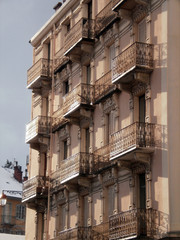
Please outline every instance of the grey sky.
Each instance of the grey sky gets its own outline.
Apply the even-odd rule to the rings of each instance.
[[[26,89],[27,77],[27,69],[32,66],[32,47],[29,43],[30,38],[37,32],[54,13],[54,7],[59,0],[0,0],[0,165],[2,165],[6,162],[6,158],[12,161],[15,157],[19,163],[25,167],[26,156],[29,152],[28,145],[25,144],[25,124],[30,121],[30,113],[31,91]]]

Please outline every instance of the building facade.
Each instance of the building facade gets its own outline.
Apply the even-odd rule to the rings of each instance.
[[[180,0],[67,0],[56,5],[54,14],[44,26],[29,40],[33,48],[33,65],[28,71],[27,88],[32,90],[32,100],[31,119],[26,128],[26,143],[30,144],[29,178],[23,185],[23,202],[27,204],[26,233],[26,240],[35,240],[49,239],[53,240],[86,239],[180,239],[180,190],[178,186],[180,179],[179,169],[180,143],[180,83],[179,79],[180,71],[179,67],[180,57],[179,51],[180,29],[178,25],[180,21]]]
[[[11,238],[12,237],[16,238],[16,235],[24,235],[24,239],[25,237],[25,215],[26,211],[25,204],[22,204],[22,174],[21,167],[17,165],[10,169],[11,168],[0,167],[0,195],[1,193],[0,202],[0,239],[1,237],[1,233],[11,234]],[[4,239],[3,236],[2,239]]]

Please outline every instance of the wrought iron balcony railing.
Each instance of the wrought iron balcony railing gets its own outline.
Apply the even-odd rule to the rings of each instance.
[[[43,196],[43,190],[44,192],[46,191],[46,187],[47,181],[45,177],[40,176],[36,176],[28,180],[23,183],[23,189],[22,202],[27,202],[39,196]]]
[[[161,239],[167,235],[168,230],[169,218],[168,214],[159,211],[155,209],[134,209],[127,211],[118,213],[109,217],[109,240],[113,240],[138,237],[142,235],[143,236],[149,237],[151,239]]]
[[[112,0],[112,7],[113,11],[116,11],[122,7],[122,8],[128,10],[132,10],[137,4],[144,3],[142,4],[147,4],[148,2],[148,0],[142,0],[138,2],[139,1],[130,0]]]
[[[96,174],[103,169],[106,168],[111,165],[112,162],[109,161],[109,156],[97,155],[98,151],[96,154],[84,153],[81,152],[74,155],[62,161],[60,168],[53,172],[51,176],[51,184],[54,191],[55,191],[63,186],[62,183],[63,183],[70,180],[82,175],[84,176],[86,175],[87,176],[92,174]]]
[[[28,70],[27,75],[27,88],[31,89],[36,88],[42,87],[41,86],[41,80],[51,80],[52,76],[52,60],[47,59],[43,58],[41,58]]]
[[[144,72],[151,72],[153,69],[153,46],[154,45],[145,43],[136,42],[130,46],[116,57],[114,58],[113,63],[112,78],[112,82],[115,83],[119,81],[120,83],[124,81],[123,77],[126,77],[128,73],[132,72],[134,70],[138,70]]]
[[[92,237],[92,235],[91,228],[79,227],[78,228],[74,228],[66,230],[60,232],[58,237],[57,240],[62,239],[60,240],[78,239],[78,240],[85,239],[91,239]]]
[[[69,119],[68,119],[63,116],[63,108],[64,107],[60,108],[55,112],[53,113],[52,124],[52,130],[54,131],[65,124],[69,122]]]
[[[110,161],[110,145],[108,144],[104,146],[95,150],[94,153],[94,162],[93,173],[95,173],[95,174],[101,171],[106,168],[110,167],[112,165],[112,161]]]
[[[103,235],[104,240],[106,239],[109,240],[109,222],[102,222],[102,223],[98,225],[94,225],[92,228],[92,229],[94,232],[100,234],[98,235],[102,237]]]
[[[153,149],[154,149],[155,143],[155,138],[154,140],[155,132],[155,124],[147,123],[142,123],[136,122],[132,124],[111,135],[110,146],[110,159],[114,159],[126,153],[134,150],[138,148]]]
[[[55,73],[57,71],[65,64],[69,61],[69,57],[63,55],[64,53],[64,48],[62,48],[55,54],[54,69]]]
[[[66,159],[61,162],[60,171],[60,179],[61,183],[63,183],[71,179],[81,175],[88,175],[92,174],[93,166],[93,154],[85,153],[81,153],[78,153]]]
[[[75,24],[65,36],[64,55],[68,54],[69,51],[79,43],[81,42],[79,41],[86,40],[90,41],[94,40],[94,20],[90,19],[82,18]]]
[[[94,153],[96,155],[102,156],[109,157],[110,153],[110,146],[111,145],[107,144],[106,145],[95,150]]]
[[[51,240],[83,240],[87,239],[86,240],[98,239],[101,240],[108,240],[109,238],[100,233],[97,232],[92,229],[92,227],[76,227],[78,228],[73,228],[65,230],[60,232],[58,236]]]
[[[94,86],[89,84],[85,84],[81,83],[70,92],[64,96],[63,101],[64,116],[66,116],[70,113],[74,112],[75,111],[79,108],[81,104],[90,105],[92,105],[94,98]]]
[[[114,22],[119,19],[118,13],[117,12],[113,12],[112,7],[112,2],[110,1],[96,16],[95,25],[95,29],[96,35],[100,35],[100,33],[101,33],[109,26]]]
[[[111,71],[108,72],[96,81],[94,87],[94,101],[97,102],[98,102],[103,98],[115,90],[116,88],[114,84],[112,84],[111,77]]]
[[[64,188],[64,187],[61,183],[61,176],[60,178],[61,174],[61,170],[59,167],[57,170],[52,172],[51,177],[51,193],[56,192],[59,190]]]
[[[50,117],[42,116],[37,116],[36,118],[31,121],[31,122],[26,125],[26,143],[30,143],[30,142],[35,140],[38,136],[41,136],[48,137],[50,132],[51,119]]]
[[[137,237],[141,235],[146,235],[147,233],[146,222],[147,224],[146,213],[144,209],[134,209],[126,212],[122,212],[115,215],[110,216],[109,219],[109,239],[112,240],[121,239],[129,237]]]

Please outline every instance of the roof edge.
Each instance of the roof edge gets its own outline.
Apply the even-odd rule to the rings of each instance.
[[[59,19],[62,17],[67,10],[69,8],[74,5],[75,0],[69,0],[63,3],[63,4],[52,16],[40,29],[30,40],[29,42],[34,48],[36,45],[43,37],[45,35],[50,31],[53,26],[58,20]]]

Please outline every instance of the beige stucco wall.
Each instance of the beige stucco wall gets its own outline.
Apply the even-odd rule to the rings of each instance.
[[[36,213],[35,211],[28,208],[27,207],[26,214],[26,227],[25,225],[26,238],[27,240],[30,239],[34,239],[36,235],[36,226],[35,221]]]
[[[154,70],[151,77],[151,121],[163,126],[164,135],[164,139],[162,139],[153,156],[152,173],[153,174],[152,181],[152,193],[154,196],[153,203],[153,207],[165,213],[169,213],[169,206],[168,208],[169,201],[167,197],[168,191],[168,173],[167,150],[167,140],[166,136],[167,132],[167,73],[167,6],[166,2],[154,11],[151,16],[152,17],[151,32],[151,38],[154,45]]]
[[[179,66],[180,60],[180,41],[179,43],[180,35],[180,27],[175,28],[180,21],[180,3],[178,0],[168,1],[167,0],[168,14],[168,49],[167,47],[168,56],[167,67],[168,65],[167,77],[168,85],[167,83],[168,95],[168,162],[169,170],[168,174],[169,178],[169,196],[170,218],[170,230],[171,232],[175,231],[179,231],[180,227],[180,220],[179,218],[180,214],[180,210],[178,206],[180,199],[180,191],[179,187],[180,177],[179,170],[180,164],[179,160],[180,150],[179,146],[180,140],[180,124],[179,126],[180,118],[180,110],[179,106],[180,100],[180,80],[179,82],[180,70]]]

